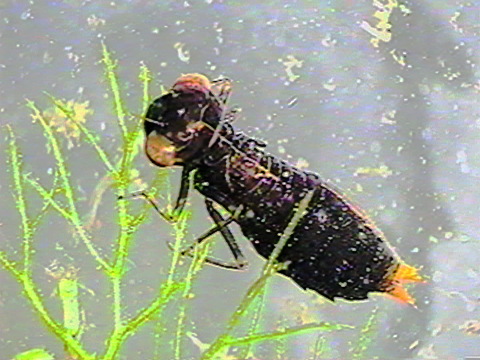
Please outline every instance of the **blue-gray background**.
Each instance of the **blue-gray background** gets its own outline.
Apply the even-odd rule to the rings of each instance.
[[[429,283],[409,288],[418,303],[418,310],[377,295],[367,302],[331,304],[303,291],[280,275],[270,282],[262,326],[263,331],[321,320],[358,325],[357,329],[328,335],[324,359],[353,359],[351,348],[372,311],[378,306],[379,326],[366,358],[393,359],[457,359],[480,354],[480,289],[478,212],[480,167],[479,44],[480,2],[472,1],[442,1],[404,2],[390,14],[392,39],[375,48],[361,23],[378,24],[373,14],[380,9],[371,1],[118,1],[3,1],[0,5],[0,123],[13,125],[24,153],[25,168],[47,184],[52,178],[48,171],[54,164],[38,124],[33,124],[24,103],[27,98],[44,108],[52,106],[42,91],[80,102],[88,101],[95,113],[87,118],[87,125],[102,135],[102,143],[112,157],[119,156],[120,138],[113,116],[111,98],[100,61],[102,39],[118,61],[117,70],[128,108],[134,113],[141,113],[138,69],[142,62],[150,68],[156,79],[151,85],[151,95],[159,94],[161,83],[168,87],[181,73],[200,72],[212,77],[227,76],[234,80],[232,102],[244,109],[234,126],[269,143],[269,151],[294,163],[301,157],[308,167],[339,187],[371,216],[406,262],[421,268]],[[96,295],[83,290],[81,298],[89,328],[84,337],[87,348],[101,353],[111,326],[111,299],[107,298],[108,284],[81,244],[75,246],[70,227],[52,211],[46,218],[36,240],[35,275],[52,314],[62,320],[58,298],[51,296],[56,283],[45,271],[53,262],[80,267],[79,280]],[[235,229],[251,265],[247,272],[233,272],[207,266],[194,286],[195,298],[189,301],[187,328],[206,344],[222,332],[229,316],[264,263]],[[127,314],[133,314],[151,301],[168,270],[169,255],[164,241],[171,238],[170,228],[153,216],[133,245],[131,269],[123,291]],[[62,359],[63,347],[45,329],[21,294],[21,289],[6,271],[0,269],[0,359],[7,359],[26,349],[45,346]],[[85,144],[66,150],[82,215],[89,214],[94,188],[105,173],[93,150]],[[19,259],[18,220],[12,201],[9,173],[0,172],[0,249]],[[102,225],[91,228],[97,244],[108,254],[115,235],[114,194],[108,190],[97,213]],[[154,349],[153,326],[148,325],[128,341],[121,359],[151,359]],[[305,335],[286,341],[284,359],[309,359],[317,336]],[[194,194],[190,237],[211,226],[198,195]],[[184,359],[199,358],[199,347],[188,338],[184,338]],[[384,165],[391,171],[384,176],[359,174],[359,168],[377,168]],[[148,180],[156,169],[139,156],[140,175]],[[273,359],[271,343],[256,348],[256,358]],[[301,66],[292,68],[294,79],[287,71],[289,61],[301,61]],[[224,245],[217,241],[218,252],[225,256]],[[172,170],[173,181],[178,180],[178,170]],[[163,352],[169,352],[168,337]]]

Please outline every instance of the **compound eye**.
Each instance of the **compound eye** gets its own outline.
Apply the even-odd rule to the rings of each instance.
[[[162,121],[168,108],[168,101],[170,97],[171,99],[171,94],[166,94],[161,97],[157,98],[153,103],[151,103],[144,117],[152,121],[149,122],[156,122],[157,125],[162,126],[166,125],[161,125]]]

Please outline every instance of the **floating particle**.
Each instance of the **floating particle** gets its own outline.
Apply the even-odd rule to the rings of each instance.
[[[330,33],[328,33],[325,38],[323,38],[321,42],[323,46],[328,47],[332,47],[336,45],[337,41],[338,40],[332,39],[332,38]]]
[[[329,91],[334,91],[336,89],[337,85],[333,83],[333,78],[330,78],[327,82],[322,84],[325,89]]]
[[[460,16],[460,12],[455,12],[453,16],[450,18],[449,22],[452,26],[456,32],[463,33],[463,29],[459,26],[458,25],[457,21],[459,16]]]
[[[297,68],[301,68],[304,62],[297,59],[292,55],[287,55],[287,60],[280,59],[278,60],[284,64],[286,73],[288,78],[290,82],[292,82],[299,78],[300,76],[293,73],[292,69],[295,67]]]
[[[396,110],[392,110],[382,114],[381,123],[385,124],[394,125],[396,124],[396,120],[394,119],[396,114]]]
[[[188,64],[190,59],[190,55],[189,51],[184,49],[185,45],[185,44],[178,42],[176,44],[175,42],[174,48],[177,49],[179,59],[184,62]]]
[[[395,61],[402,66],[405,66],[406,64],[406,55],[404,54],[397,55],[397,51],[398,50],[394,49],[390,51],[390,53]]]
[[[387,165],[382,165],[378,167],[360,167],[355,171],[354,176],[369,176],[373,177],[376,176],[380,176],[384,178],[386,178],[392,175],[393,171],[389,169]]]
[[[290,108],[294,107],[296,105],[298,101],[298,97],[294,96],[295,97],[290,98],[287,104],[287,107]]]
[[[480,335],[480,321],[478,320],[469,320],[459,327],[459,329],[465,332],[466,334],[471,335]]]
[[[96,15],[92,15],[87,18],[87,22],[88,26],[92,28],[96,28],[100,26],[102,26],[106,24],[106,20],[102,18],[97,18]]]
[[[378,1],[374,0],[373,5],[380,10],[374,12],[373,17],[379,20],[375,26],[371,26],[368,22],[364,21],[359,26],[374,37],[370,41],[374,47],[378,47],[379,41],[388,42],[392,39],[391,28],[392,26],[389,21],[390,16],[394,8],[398,7],[398,2],[395,0],[389,0],[384,4]]]
[[[63,134],[68,141],[68,148],[70,149],[76,145],[79,145],[78,140],[80,139],[81,131],[78,124],[86,124],[86,117],[93,114],[93,110],[89,108],[89,100],[82,103],[76,102],[75,100],[63,101],[58,100],[58,105],[47,109],[43,112],[43,116],[49,121],[49,125],[59,133]]]

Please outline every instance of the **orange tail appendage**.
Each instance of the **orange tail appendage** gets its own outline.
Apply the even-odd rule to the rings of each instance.
[[[403,303],[406,303],[415,306],[415,300],[409,295],[407,291],[403,286],[404,283],[417,282],[425,282],[419,274],[417,269],[402,262],[395,271],[392,276],[390,280],[390,284],[387,288],[386,293]]]

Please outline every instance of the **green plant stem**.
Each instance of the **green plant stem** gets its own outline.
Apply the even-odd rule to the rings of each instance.
[[[230,333],[238,323],[247,309],[251,303],[261,291],[265,284],[267,279],[272,275],[268,273],[262,275],[249,289],[240,304],[232,315],[227,326],[226,331],[217,338],[204,353],[201,358],[202,360],[213,359],[215,355],[225,347],[231,339]]]
[[[186,216],[188,214],[184,211],[181,216],[178,220],[174,225],[175,237],[175,242],[173,246],[172,257],[170,268],[168,274],[167,283],[173,282],[175,273],[180,259],[180,255],[182,243],[182,240],[184,236]]]
[[[264,273],[270,272],[270,271],[281,251],[289,239],[298,223],[305,214],[311,200],[314,194],[314,190],[308,192],[305,196],[300,202],[298,207],[294,215],[278,241],[267,262],[264,267]]]
[[[173,343],[174,357],[175,360],[179,360],[181,357],[181,338],[183,335],[185,326],[184,322],[186,315],[186,300],[191,288],[191,283],[195,267],[198,260],[198,251],[197,251],[191,264],[190,265],[185,281],[185,287],[183,291],[183,294],[179,308],[177,322],[175,338]],[[168,283],[174,281],[173,274],[178,264],[179,256],[179,251],[180,245],[184,237],[184,233],[186,228],[186,213],[174,226],[175,232],[175,244],[171,267],[167,282]]]
[[[111,278],[113,291],[114,307],[114,330],[118,332],[122,324],[121,313],[121,289],[120,291],[121,283],[121,277],[115,277],[117,276]]]
[[[319,356],[323,355],[325,350],[325,337],[323,337],[320,335],[319,335],[313,349],[312,356],[309,360],[318,360],[319,358]]]
[[[202,356],[201,359],[204,360],[211,359],[228,344],[232,330],[236,327],[252,302],[262,290],[268,278],[276,272],[278,265],[275,265],[275,261],[278,256],[297,225],[305,213],[314,194],[314,191],[309,191],[300,202],[298,207],[296,210],[294,215],[283,233],[264,267],[262,274],[258,280],[252,285],[238,307],[231,317],[228,324],[225,332],[216,339]]]
[[[126,112],[124,108],[117,77],[115,70],[116,65],[104,43],[102,43],[103,56],[103,60],[105,67],[105,73],[113,95],[114,101],[114,109],[123,140],[123,156],[119,163],[119,167],[118,172],[115,177],[115,183],[117,190],[116,195],[122,199],[117,201],[117,215],[120,231],[117,239],[112,271],[110,275],[112,285],[114,302],[113,306],[114,316],[114,332],[119,333],[122,328],[122,318],[121,289],[120,285],[125,273],[125,263],[132,238],[132,234],[136,229],[140,223],[139,218],[135,219],[127,213],[127,202],[125,198],[130,181],[132,162],[138,152],[137,145],[139,136],[140,122],[136,123],[133,130],[129,132],[125,120]],[[145,67],[144,72],[149,72]]]
[[[293,232],[298,223],[305,214],[305,212],[314,193],[314,191],[310,191],[301,201],[295,213],[278,242],[264,267],[262,275],[247,293],[245,298],[232,316],[226,331],[229,332],[237,326],[241,318],[250,305],[251,303],[262,290],[268,278],[277,271],[275,264],[275,261],[286,242]]]
[[[149,84],[153,79],[149,70],[146,65],[142,63],[139,76],[139,80],[142,82],[143,86],[142,107],[142,113],[145,113],[148,107],[150,102],[149,89]]]
[[[126,112],[125,112],[122,100],[119,89],[117,76],[115,71],[116,65],[111,56],[105,44],[102,41],[103,62],[105,65],[105,73],[114,97],[114,109],[117,119],[124,140],[125,142],[128,135],[128,131],[127,127],[125,123],[125,118]]]
[[[133,129],[129,133],[125,120],[125,112],[115,71],[116,66],[112,58],[105,45],[106,44],[102,44],[106,76],[113,94],[115,111],[123,139],[123,156],[119,163],[119,167],[115,182],[117,190],[116,195],[121,199],[117,201],[118,223],[120,227],[120,231],[117,239],[112,271],[110,275],[112,286],[114,302],[113,306],[114,316],[114,333],[108,349],[106,358],[113,357],[126,335],[131,331],[128,324],[125,327],[122,323],[122,318],[121,289],[120,285],[125,273],[125,264],[132,238],[132,235],[140,224],[143,217],[134,218],[128,214],[125,197],[130,180],[132,163],[138,152],[138,142],[140,131],[141,122],[137,121]],[[144,103],[148,97],[148,70],[145,66],[142,71],[145,76],[144,83]]]
[[[122,322],[121,286],[121,281],[124,276],[125,268],[125,261],[127,256],[129,240],[130,236],[126,232],[126,228],[125,224],[127,216],[126,211],[122,212],[123,216],[119,215],[121,224],[123,222],[122,230],[117,241],[116,256],[112,271],[110,274],[110,279],[112,284],[113,298],[114,331],[117,332],[121,330]]]
[[[192,262],[189,267],[189,269],[185,278],[185,287],[183,291],[179,312],[178,316],[177,327],[174,351],[175,349],[175,360],[181,360],[182,338],[185,333],[185,325],[187,301],[191,293],[192,286],[197,274],[201,269],[206,257],[207,256],[210,244],[208,242],[195,247],[194,257]]]
[[[378,330],[378,321],[379,323],[378,314],[378,307],[375,307],[371,313],[367,321],[361,330],[359,336],[356,340],[353,346],[350,350],[353,355],[353,359],[360,359],[365,358],[365,353],[368,349],[374,339],[374,337],[377,332],[374,330]]]
[[[36,231],[36,229],[40,223],[43,218],[51,207],[51,206],[50,202],[44,200],[44,204],[38,215],[31,221],[31,227],[33,231]],[[54,194],[59,190],[57,186],[58,178],[58,174],[56,171],[55,174],[53,182],[52,187],[49,193],[50,198],[53,198]],[[27,181],[25,179],[25,175],[23,175],[23,181]]]
[[[27,208],[24,195],[24,191],[23,180],[21,174],[21,170],[22,164],[21,159],[21,155],[19,151],[15,136],[11,127],[7,124],[7,129],[9,133],[10,140],[9,144],[10,162],[13,175],[15,195],[14,196],[16,207],[20,214],[22,226],[22,236],[23,240],[22,244],[24,260],[24,269],[25,273],[30,274],[31,270],[32,245],[33,231],[27,212]]]
[[[116,179],[119,181],[119,191],[118,196],[125,196],[124,190],[126,177],[129,173],[131,162],[136,154],[133,150],[134,145],[138,136],[137,124],[135,131],[129,133],[125,120],[126,112],[124,108],[117,77],[115,70],[116,66],[115,62],[112,58],[105,44],[102,41],[103,61],[105,65],[105,73],[111,89],[114,99],[114,111],[117,117],[117,122],[120,128],[122,134],[124,149],[121,162],[120,179]],[[122,211],[122,202],[119,202],[119,210]]]
[[[299,327],[294,327],[268,333],[252,335],[244,337],[231,339],[225,342],[224,346],[241,346],[263,341],[270,340],[277,340],[287,336],[298,335],[304,333],[312,332],[321,330],[322,331],[328,331],[346,329],[354,329],[355,327],[348,325],[335,324],[323,323],[317,324],[310,324]]]
[[[257,299],[259,303],[255,310],[248,332],[248,336],[256,333],[258,328],[260,316],[264,303],[266,291],[266,286],[262,288],[262,289]],[[252,345],[251,343],[241,349],[238,356],[239,360],[245,360],[252,351]]]

